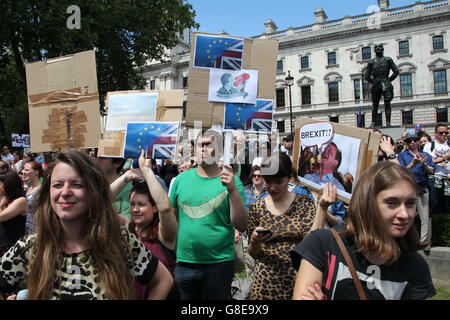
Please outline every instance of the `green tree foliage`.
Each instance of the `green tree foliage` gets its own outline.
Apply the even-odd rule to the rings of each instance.
[[[176,35],[187,28],[198,28],[192,6],[184,0],[34,0],[1,0],[0,5],[0,20],[2,24],[0,31],[0,114],[0,140],[9,141],[11,133],[28,133],[28,116],[25,71],[24,64],[93,49],[96,51],[97,74],[101,107],[104,108],[104,100],[108,91],[139,89],[146,87],[141,68],[151,59],[160,60],[165,58],[165,49],[173,47],[177,42]],[[81,29],[69,29],[66,24],[73,12],[67,13],[67,8],[72,5],[80,7]]]

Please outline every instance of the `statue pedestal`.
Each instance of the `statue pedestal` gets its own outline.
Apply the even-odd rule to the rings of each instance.
[[[400,126],[392,126],[390,127],[375,127],[375,129],[378,129],[382,132],[380,133],[391,136],[394,140],[394,141],[400,138],[405,131],[405,128]]]

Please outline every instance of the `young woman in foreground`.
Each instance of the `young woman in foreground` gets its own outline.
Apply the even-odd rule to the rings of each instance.
[[[18,241],[0,260],[0,293],[11,287],[28,288],[28,299],[133,299],[135,295],[133,284],[134,280],[144,284],[152,282],[153,286],[152,294],[149,298],[164,299],[170,291],[173,281],[169,272],[144,246],[138,239],[125,228],[121,227],[118,213],[113,208],[109,184],[96,160],[83,152],[69,151],[58,155],[57,160],[49,164],[45,173],[45,178],[38,196],[38,205],[35,217],[37,232]]]
[[[352,196],[348,214],[347,227],[340,235],[350,255],[367,299],[384,299],[388,300],[411,299],[425,299],[435,295],[429,268],[425,260],[417,251],[424,247],[413,224],[416,210],[416,202],[417,192],[414,177],[408,170],[390,161],[376,163],[365,171],[359,179]],[[293,299],[324,299],[328,300],[359,299],[352,276],[334,237],[328,229],[313,232],[291,251],[291,256],[294,267],[298,271],[293,295]]]

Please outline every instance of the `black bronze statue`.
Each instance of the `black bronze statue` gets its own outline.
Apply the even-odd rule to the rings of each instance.
[[[399,74],[398,68],[390,57],[384,57],[384,48],[382,44],[376,44],[374,49],[376,57],[369,61],[364,76],[365,80],[372,84],[371,92],[373,109],[372,107],[372,121],[370,128],[375,127],[375,119],[378,113],[378,108],[381,97],[383,94],[386,117],[386,126],[391,127],[391,109],[390,104],[394,96],[392,82]],[[393,73],[389,76],[391,69]]]

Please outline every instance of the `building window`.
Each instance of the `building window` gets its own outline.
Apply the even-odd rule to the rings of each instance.
[[[400,75],[400,86],[401,96],[408,96],[412,95],[412,78],[411,74],[402,74],[404,75]]]
[[[433,49],[434,51],[439,50],[443,50],[444,48],[443,35],[436,35],[438,36],[433,36]]]
[[[338,102],[339,100],[339,89],[338,82],[331,82],[329,83],[328,84],[329,102]]]
[[[413,111],[402,111],[402,125],[412,125],[413,123]]]
[[[285,124],[284,120],[280,120],[282,121],[277,121],[277,128],[279,133],[284,133],[285,131]]]
[[[399,54],[400,56],[405,55],[409,55],[409,41],[407,40],[403,41],[400,41],[399,44]]]
[[[382,126],[382,113],[378,113],[375,118],[375,126]]]
[[[336,65],[337,63],[336,56],[336,52],[329,52],[328,55],[328,65]]]
[[[434,71],[434,92],[436,93],[440,93],[447,92],[447,83],[446,70],[436,70],[438,71]]]
[[[277,73],[283,73],[283,60],[278,60],[277,63]]]
[[[186,110],[187,101],[183,101],[182,111],[182,115],[185,120],[186,117],[186,112],[187,108]]]
[[[150,90],[155,90],[155,80],[150,80]]]
[[[369,46],[367,47],[363,47],[362,50],[362,60],[370,60],[371,58],[371,47]]]
[[[339,123],[339,116],[330,116],[330,122]]]
[[[183,77],[183,88],[188,88],[188,77]]]
[[[309,64],[309,56],[304,56],[302,57],[301,58],[301,69],[308,69],[310,67]]]
[[[436,111],[436,121],[437,123],[442,122],[448,122],[448,111],[447,107],[443,107],[445,108],[437,108]]]
[[[355,79],[354,82],[354,92],[355,100],[358,101],[359,101],[361,97],[360,86],[360,79]]]
[[[363,100],[370,100],[371,98],[371,90],[372,84],[367,81],[368,80],[363,79],[362,81],[363,93]]]
[[[284,107],[285,107],[285,90],[283,89],[276,89],[276,103],[277,108]]]
[[[302,105],[310,105],[311,103],[311,86],[302,86],[301,89],[302,101]]]

